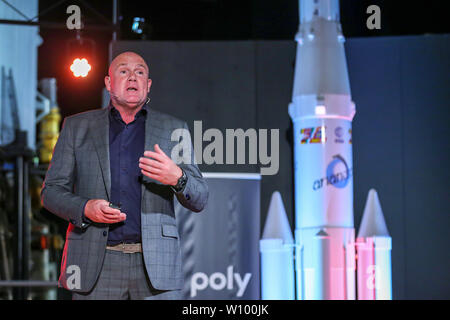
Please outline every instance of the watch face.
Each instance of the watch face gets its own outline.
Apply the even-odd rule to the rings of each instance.
[[[182,171],[182,175],[179,179],[176,186],[177,189],[181,188],[185,185],[187,177],[186,178],[186,174],[183,169]]]

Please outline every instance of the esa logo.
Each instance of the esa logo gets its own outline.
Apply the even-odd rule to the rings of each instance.
[[[192,275],[191,282],[191,287],[190,296],[193,297],[197,296],[197,291],[205,290],[208,286],[212,288],[211,289],[219,291],[225,289],[229,290],[233,290],[235,281],[237,287],[237,291],[236,296],[241,298],[245,291],[248,284],[252,275],[251,273],[246,273],[243,279],[239,273],[233,273],[233,266],[231,265],[227,267],[227,274],[216,272],[212,274],[208,277],[205,273],[201,272],[197,272]]]
[[[334,132],[335,132],[336,139],[335,137],[335,143],[344,143],[344,140],[342,138],[344,134],[344,129],[342,127],[338,126],[339,127],[336,127]]]

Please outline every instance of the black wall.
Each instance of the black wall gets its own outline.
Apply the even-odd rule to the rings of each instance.
[[[449,192],[449,114],[450,36],[446,35],[347,39],[346,50],[352,94],[357,110],[353,123],[354,187],[355,229],[358,230],[367,194],[370,188],[375,188],[378,192],[388,228],[392,236],[393,294],[395,299],[450,299],[450,259],[447,247],[450,243],[448,206]],[[261,229],[264,224],[271,195],[276,189],[281,192],[291,226],[294,226],[292,127],[287,111],[291,99],[296,45],[295,41],[206,41],[202,42],[138,41],[121,41],[112,45],[113,55],[130,50],[142,54],[148,62],[153,83],[150,95],[154,108],[177,116],[187,121],[193,134],[193,120],[203,120],[203,131],[209,128],[219,128],[224,134],[226,128],[263,128],[280,130],[280,170],[276,176],[263,176],[261,190]],[[260,172],[256,165],[200,165],[203,172]]]
[[[422,299],[450,298],[450,256],[447,247],[450,243],[449,231],[450,219],[448,208],[449,200],[449,159],[450,55],[450,35],[433,36],[357,39],[352,39],[347,42],[346,50],[353,98],[357,105],[357,113],[353,122],[355,205],[355,224],[359,226],[367,192],[371,186],[377,189],[384,212],[387,225],[393,239],[393,290],[395,298]]]

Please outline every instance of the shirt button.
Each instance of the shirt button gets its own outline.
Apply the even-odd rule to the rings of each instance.
[[[107,231],[103,231],[103,236],[107,236]]]

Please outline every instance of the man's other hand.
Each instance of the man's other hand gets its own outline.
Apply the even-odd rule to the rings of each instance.
[[[126,214],[121,212],[120,210],[109,207],[109,202],[105,200],[101,199],[90,199],[86,204],[84,213],[86,218],[98,223],[106,223],[111,224],[120,222],[126,220]]]

